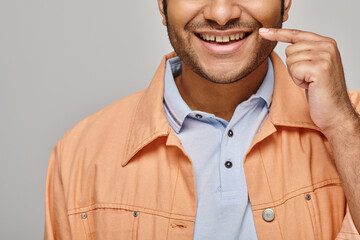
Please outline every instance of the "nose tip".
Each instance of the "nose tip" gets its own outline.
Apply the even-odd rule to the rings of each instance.
[[[211,20],[215,22],[220,25],[225,25],[230,21],[234,19],[240,18],[241,14],[241,10],[239,6],[234,4],[232,0],[211,0],[209,4],[204,10],[204,16],[207,20]]]

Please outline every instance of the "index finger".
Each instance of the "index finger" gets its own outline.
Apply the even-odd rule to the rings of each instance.
[[[287,29],[265,28],[260,28],[258,33],[262,36],[261,37],[268,40],[294,44],[295,43],[302,41],[324,41],[325,37],[319,35],[311,32],[309,32],[293,29]]]

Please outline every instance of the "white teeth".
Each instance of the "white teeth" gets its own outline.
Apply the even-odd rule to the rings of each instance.
[[[241,32],[243,33],[232,34],[234,35],[222,36],[218,36],[202,34],[199,34],[200,38],[201,38],[206,41],[215,41],[219,43],[223,42],[227,42],[237,40],[241,40],[245,38],[246,34],[247,33]]]

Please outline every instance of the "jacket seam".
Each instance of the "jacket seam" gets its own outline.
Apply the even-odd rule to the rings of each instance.
[[[263,170],[264,170],[267,182],[267,184],[271,197],[272,200],[274,199],[273,196],[272,192],[270,187],[269,178],[267,174],[264,162],[261,151],[259,145],[257,147],[260,157],[262,164]],[[275,218],[281,235],[281,238],[284,239],[283,235],[278,218]],[[273,207],[276,215],[277,215],[277,211],[273,201]]]
[[[122,208],[124,209],[117,209],[115,210],[127,211],[131,211],[131,212],[136,210],[137,211],[142,214],[147,214],[152,216],[161,217],[167,219],[183,221],[188,222],[194,222],[194,220],[185,219],[189,217],[183,217],[185,218],[170,216],[170,214],[167,215],[163,214],[153,213],[144,211],[140,211],[136,209],[130,210],[132,209],[126,209]],[[94,209],[86,211],[84,212],[96,212],[100,210],[104,210],[104,211],[112,209],[116,209],[114,208],[97,208],[95,209]],[[71,214],[70,216],[75,215],[77,214]],[[76,213],[78,214],[80,213]],[[137,218],[139,218],[138,216]]]
[[[111,203],[106,202],[108,203],[99,202],[99,203],[92,204],[86,207],[80,208],[76,208],[67,210],[68,214],[68,216],[75,215],[83,212],[87,212],[99,209],[112,209],[129,210],[131,211],[135,209],[141,209],[146,211],[142,211],[150,214],[152,213],[150,212],[161,213],[171,216],[170,215],[180,216],[190,218],[194,218],[194,216],[187,215],[183,214],[175,214],[165,211],[164,211],[148,208],[132,205],[125,204]],[[111,206],[105,206],[107,205],[113,205]]]
[[[138,231],[139,225],[138,227],[139,223],[139,218],[142,216],[140,215],[137,217],[133,217],[132,232],[132,240],[136,240],[138,236]]]
[[[331,178],[321,182],[303,187],[300,188],[287,193],[281,198],[272,202],[269,202],[257,204],[252,204],[253,207],[269,204],[273,203],[274,204],[277,206],[278,206],[293,198],[298,196],[304,193],[305,192],[300,192],[300,193],[290,197],[287,196],[291,195],[291,194],[301,190],[304,189],[312,187],[314,188],[310,191],[313,192],[318,189],[324,187],[328,186],[326,185],[337,184],[334,186],[338,186],[341,185],[340,179],[338,178]],[[278,202],[280,203],[275,203]]]
[[[313,231],[314,237],[317,239],[319,239],[319,235],[317,229],[317,222],[315,214],[316,214],[315,211],[314,207],[313,200],[311,201],[307,201],[306,204],[308,211],[310,216],[311,224]]]
[[[93,236],[91,230],[92,230],[90,226],[89,220],[87,218],[86,222],[88,226],[89,232],[89,236],[90,240],[94,239],[93,238]]]
[[[85,235],[85,238],[88,239],[89,239],[89,236],[87,235],[90,235],[90,231],[88,234],[87,228],[86,228],[84,220],[82,220],[82,224]]]
[[[177,174],[175,183],[174,190],[173,194],[171,207],[170,214],[171,215],[173,211],[174,202],[176,193],[176,191],[178,180],[180,168],[179,159],[179,153],[178,151],[177,158]],[[168,239],[169,231],[170,222],[170,218],[169,217],[167,228],[167,234],[166,239]]]
[[[291,197],[280,203],[273,205],[275,207],[281,206],[282,205],[288,201],[294,198],[299,197],[299,196],[304,194],[306,192],[302,192],[298,194]],[[259,209],[254,209],[254,211],[260,211],[265,209],[268,207],[263,206],[265,207],[257,208]],[[262,204],[260,205],[264,205],[272,203],[271,201],[270,203]],[[334,187],[332,186],[325,186],[328,187]],[[336,185],[337,188],[340,185]],[[314,192],[316,191],[312,191],[310,192]]]

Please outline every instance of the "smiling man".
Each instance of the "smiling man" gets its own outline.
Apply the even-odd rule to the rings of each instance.
[[[174,52],[165,56],[148,88],[119,101],[85,119],[63,137],[53,150],[49,165],[46,188],[46,220],[45,239],[248,239],[360,239],[360,116],[360,93],[347,92],[340,55],[336,43],[333,39],[305,31],[282,29],[282,23],[287,20],[292,0],[157,0]],[[286,52],[286,66],[273,51],[277,42],[291,43]]]

